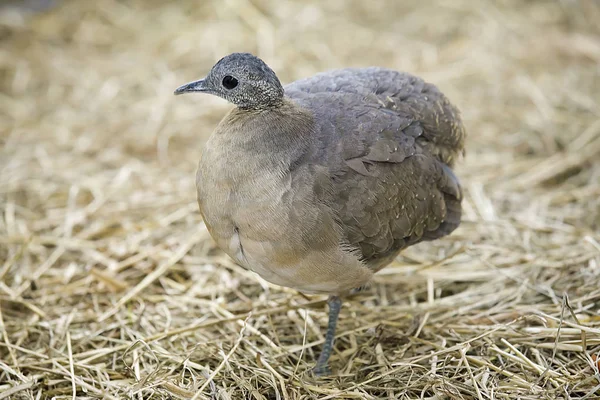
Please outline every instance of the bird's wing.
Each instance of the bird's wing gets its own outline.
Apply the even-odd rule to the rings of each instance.
[[[419,140],[448,165],[452,165],[457,156],[463,152],[465,133],[459,112],[436,87],[411,74],[378,67],[348,68],[325,72],[293,82],[285,86],[285,92],[289,97],[300,99],[318,95],[326,100],[328,95],[341,96],[359,106],[364,105],[378,106],[382,109],[396,113],[398,117],[418,121],[422,130]]]
[[[464,129],[457,111],[435,87],[409,75],[383,69],[342,70],[319,75],[313,78],[296,82],[286,87],[286,94],[300,105],[310,109],[314,113],[317,129],[313,162],[328,165],[334,189],[333,204],[350,246],[359,249],[365,262],[376,270],[385,265],[402,249],[423,240],[432,240],[451,233],[460,224],[462,194],[459,182],[450,167],[455,156],[463,151]]]

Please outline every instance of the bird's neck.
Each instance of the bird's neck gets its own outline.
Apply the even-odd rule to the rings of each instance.
[[[214,133],[214,139],[218,141],[220,145],[229,151],[244,154],[249,157],[267,158],[279,163],[285,163],[292,162],[307,151],[314,128],[314,122],[310,113],[288,100],[284,100],[280,106],[257,110],[252,110],[236,108],[224,117]]]

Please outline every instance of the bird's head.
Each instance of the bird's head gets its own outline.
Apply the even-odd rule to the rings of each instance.
[[[284,90],[278,78],[271,68],[259,58],[248,53],[233,53],[219,60],[212,68],[206,78],[183,85],[175,90],[176,95],[192,92],[201,92],[216,95],[243,109],[261,109],[273,107],[282,103]]]

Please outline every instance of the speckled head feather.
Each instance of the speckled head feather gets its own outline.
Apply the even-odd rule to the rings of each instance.
[[[273,70],[259,58],[249,53],[233,53],[219,60],[213,67],[205,79],[189,83],[178,88],[174,94],[181,94],[191,92],[203,92],[216,95],[230,102],[243,109],[262,109],[276,107],[282,103],[284,90],[279,80]]]

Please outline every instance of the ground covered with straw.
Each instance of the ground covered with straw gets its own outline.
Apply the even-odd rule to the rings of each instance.
[[[310,1],[243,0],[207,1],[71,1],[42,12],[24,13],[2,2],[0,21],[0,399],[88,398],[125,399],[600,399],[600,23],[600,4],[594,0],[568,1]],[[309,373],[322,343],[327,320],[324,298],[270,285],[232,263],[212,242],[196,208],[194,171],[203,142],[230,106],[211,96],[173,97],[174,87],[204,75],[218,58],[233,51],[250,51],[264,58],[286,82],[336,67],[378,65],[415,73],[438,85],[462,111],[469,134],[467,156],[457,168],[465,189],[464,223],[452,236],[408,249],[396,262],[378,274],[368,291],[344,300],[332,365],[334,376],[316,379]]]

